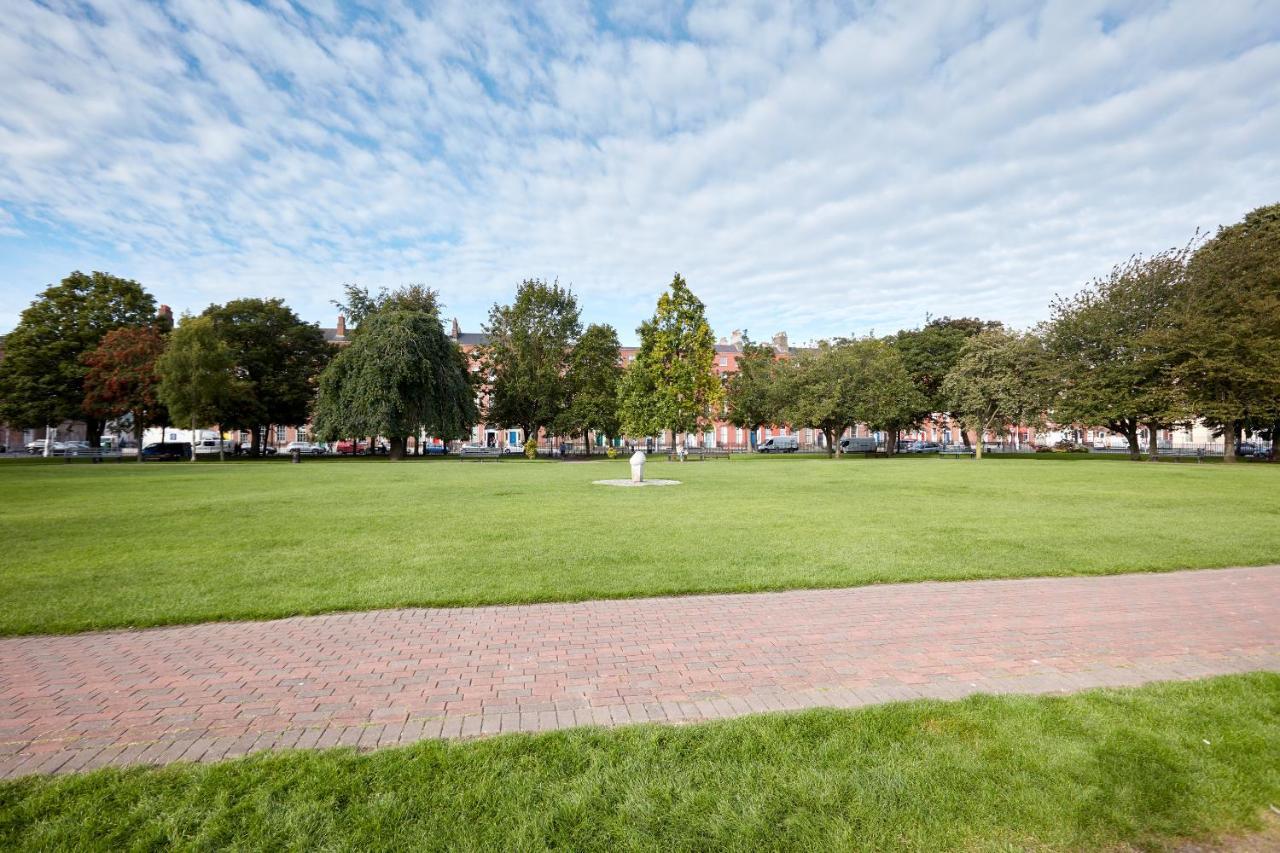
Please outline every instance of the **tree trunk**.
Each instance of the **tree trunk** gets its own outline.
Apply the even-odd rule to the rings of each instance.
[[[1138,435],[1138,422],[1136,420],[1124,422],[1124,434],[1128,443],[1130,459],[1138,462],[1141,458],[1141,447]]]
[[[960,431],[961,435],[962,441],[963,446],[967,449],[973,446],[968,435],[967,429],[962,426]]]
[[[827,450],[829,458],[835,458],[840,451],[838,440],[834,439],[835,431],[824,427],[822,431],[826,439],[827,446]]]
[[[196,439],[196,422],[194,418],[191,419],[191,433],[190,437],[191,441],[191,456],[190,461],[194,463],[197,461],[196,454],[196,448],[198,443]]]
[[[975,453],[975,459],[980,461],[983,457],[984,449],[984,439],[985,429],[975,430],[975,440],[973,446]],[[967,431],[963,433],[967,437]]]
[[[1158,462],[1158,424],[1152,422],[1147,425],[1148,431],[1148,462]]]
[[[139,463],[143,462],[142,446],[144,430],[143,421],[139,413],[134,413],[134,432],[135,442],[137,446],[137,460]]]
[[[87,436],[86,434],[86,438],[91,448],[98,449],[101,445],[101,434],[103,423],[101,419],[90,417],[85,418]]]
[[[219,462],[225,462],[225,446],[223,436],[224,432],[223,425],[219,422],[218,426],[219,440],[218,438],[219,455]]]
[[[896,452],[898,436],[898,430],[892,427],[885,430],[885,456],[893,456]]]
[[[394,436],[390,440],[389,459],[392,461],[398,461],[404,458],[406,438]]]
[[[262,432],[259,424],[253,424],[252,427],[250,450],[250,455],[255,458],[261,455],[262,439]]]
[[[591,457],[591,440],[590,429],[583,431],[584,452],[587,457]]]
[[[1224,463],[1234,463],[1237,459],[1236,452],[1238,444],[1239,436],[1241,430],[1240,421],[1231,421],[1223,424],[1223,434],[1224,448],[1223,459]]]

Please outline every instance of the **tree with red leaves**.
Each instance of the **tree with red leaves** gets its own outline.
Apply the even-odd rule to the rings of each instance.
[[[167,345],[167,337],[156,327],[148,325],[124,327],[108,332],[96,348],[81,357],[87,371],[84,378],[84,411],[95,417],[105,419],[118,418],[127,414],[131,416],[134,435],[139,448],[138,459],[142,459],[141,448],[143,432],[147,426],[165,424],[167,413],[157,394],[160,381],[157,364]]]

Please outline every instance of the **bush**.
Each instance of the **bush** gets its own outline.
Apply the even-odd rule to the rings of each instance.
[[[535,459],[537,455],[537,441],[535,437],[531,437],[526,440],[523,446],[524,455],[529,459]]]
[[[618,456],[618,449],[613,446],[609,446],[606,450],[606,454],[609,459],[616,459]]]

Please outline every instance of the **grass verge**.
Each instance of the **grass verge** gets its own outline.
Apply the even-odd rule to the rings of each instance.
[[[361,755],[345,750],[264,755],[213,765],[106,771],[64,778],[30,778],[0,785],[0,847],[8,850],[189,849],[530,849],[623,850],[894,849],[949,850],[1102,848],[1124,843],[1147,847],[1257,829],[1260,812],[1280,799],[1280,675],[1261,673],[1121,690],[1099,690],[1063,697],[975,697],[955,702],[917,701],[858,710],[766,715],[681,727],[648,725],[609,730],[587,728],[459,743],[430,742]]]

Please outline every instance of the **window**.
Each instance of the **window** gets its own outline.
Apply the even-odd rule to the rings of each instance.
[[[723,426],[720,429],[720,443],[728,443],[728,428]]]
[[[276,426],[276,443],[284,443],[287,439],[287,428],[284,426]]]
[[[723,356],[719,358],[719,366],[723,368],[729,367],[728,366],[729,361],[727,356]]]
[[[743,428],[736,428],[736,443],[740,445],[744,442],[744,432]]]

